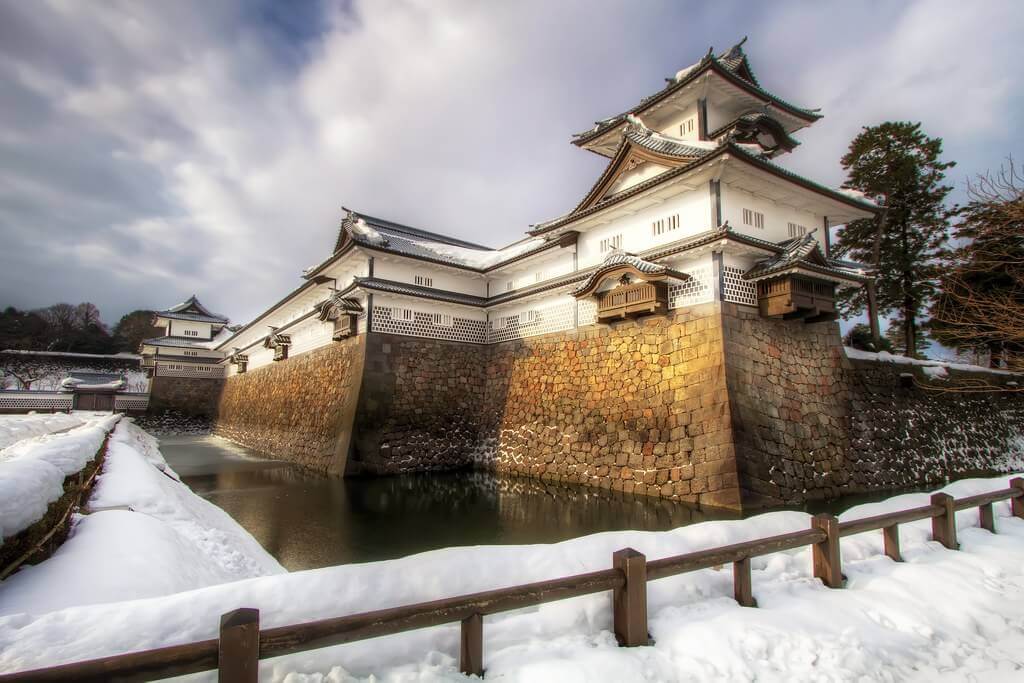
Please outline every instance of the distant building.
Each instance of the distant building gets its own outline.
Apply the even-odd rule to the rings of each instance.
[[[214,348],[223,337],[230,336],[227,317],[209,312],[193,294],[188,300],[170,308],[155,313],[153,325],[164,334],[143,341],[141,348],[143,364],[151,376],[220,379],[224,377],[223,366],[217,364],[225,355]]]

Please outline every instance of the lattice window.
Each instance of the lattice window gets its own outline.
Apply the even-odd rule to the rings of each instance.
[[[691,117],[681,123],[679,127],[679,133],[681,137],[690,134],[692,134],[695,128],[695,117]]]
[[[530,309],[511,315],[498,315],[489,322],[487,334],[487,343],[493,343],[545,334],[575,328],[576,301],[569,300],[563,303]]]
[[[743,269],[735,266],[725,265],[723,271],[723,299],[726,301],[753,306],[758,306],[756,287],[755,283],[742,279]]]
[[[182,353],[186,356],[199,356],[198,351],[190,350],[186,350]]]
[[[808,231],[806,226],[800,225],[789,221],[788,226],[788,233],[791,238],[805,235]]]
[[[668,288],[669,308],[678,308],[708,302],[714,300],[714,292],[712,284],[712,270],[709,264],[685,269],[684,271],[692,277],[685,281],[671,281]]]
[[[434,314],[416,311],[409,309],[375,305],[373,309],[372,330],[378,332],[474,343],[485,343],[485,321],[475,320],[451,316],[451,325],[440,325],[435,322]]]
[[[0,409],[11,410],[34,410],[43,409],[48,410],[67,411],[72,409],[72,395],[65,394],[25,391],[25,392],[4,391],[0,393]]]
[[[657,236],[670,231],[677,230],[680,224],[678,214],[674,214],[652,222],[652,229],[653,235]]]
[[[414,283],[421,286],[428,287],[433,287],[433,282],[432,277],[425,276],[421,275],[415,275],[414,279]]]
[[[613,249],[617,249],[621,248],[623,238],[622,234],[617,234],[601,240],[600,243],[600,252],[605,253]]]
[[[144,410],[148,407],[149,399],[149,395],[133,396],[116,395],[114,403],[114,411],[133,410]]]
[[[743,210],[743,221],[744,225],[760,229],[764,228],[764,213],[745,208]]]
[[[156,376],[168,376],[198,378],[221,378],[225,376],[225,367],[218,365],[197,365],[173,363],[157,363],[155,370]]]
[[[591,325],[597,323],[597,311],[598,309],[596,301],[592,298],[577,300],[577,318],[579,326]]]

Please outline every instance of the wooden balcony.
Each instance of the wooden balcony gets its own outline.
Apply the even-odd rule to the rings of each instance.
[[[598,299],[598,322],[606,322],[612,320],[659,313],[664,314],[667,310],[667,288],[664,282],[641,282],[633,284],[622,285],[600,295]]]
[[[835,306],[835,283],[797,275],[787,275],[782,277],[761,281],[757,283],[759,309],[762,316],[771,318],[790,319],[802,319],[807,323],[834,320],[838,317]]]

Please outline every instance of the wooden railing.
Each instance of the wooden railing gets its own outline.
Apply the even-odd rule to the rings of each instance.
[[[742,606],[757,607],[751,591],[751,558],[811,545],[813,575],[830,588],[843,587],[839,538],[874,530],[883,530],[884,552],[895,561],[901,561],[897,525],[931,518],[932,538],[951,550],[958,550],[955,511],[978,507],[981,527],[995,533],[994,502],[1010,500],[1013,515],[1024,520],[1024,478],[1014,478],[1009,488],[959,499],[940,492],[931,496],[929,505],[841,523],[832,515],[823,514],[813,517],[810,529],[650,561],[632,548],[614,552],[610,569],[540,582],[341,617],[260,630],[258,609],[242,608],[221,616],[219,638],[0,676],[0,683],[16,681],[70,681],[151,680],[217,669],[220,681],[249,682],[257,681],[259,660],[455,622],[461,623],[460,669],[467,674],[483,675],[483,617],[572,597],[612,591],[614,633],[621,646],[648,645],[646,582],[712,567],[733,564],[734,597]]]
[[[640,282],[620,286],[601,295],[598,302],[598,317],[600,321],[609,318],[623,318],[627,316],[663,312],[667,303],[667,290],[663,282]]]

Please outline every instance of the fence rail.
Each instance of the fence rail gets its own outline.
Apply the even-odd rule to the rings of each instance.
[[[831,588],[843,587],[839,541],[841,537],[877,530],[883,531],[885,554],[900,562],[898,525],[931,518],[933,539],[950,549],[957,550],[955,512],[978,507],[981,526],[995,533],[993,503],[1009,499],[1013,515],[1024,520],[1024,478],[1014,478],[1010,488],[957,499],[943,493],[933,494],[929,505],[841,523],[832,515],[816,515],[809,529],[648,561],[643,554],[629,548],[614,552],[610,569],[399,607],[260,630],[258,609],[242,608],[222,615],[219,638],[0,676],[0,683],[16,681],[143,681],[217,669],[220,681],[237,683],[257,681],[259,660],[459,621],[461,628],[460,670],[465,673],[483,675],[483,616],[611,590],[615,636],[622,647],[648,644],[646,582],[712,567],[733,564],[735,599],[743,606],[756,607],[751,588],[751,558],[810,545],[813,575]]]

